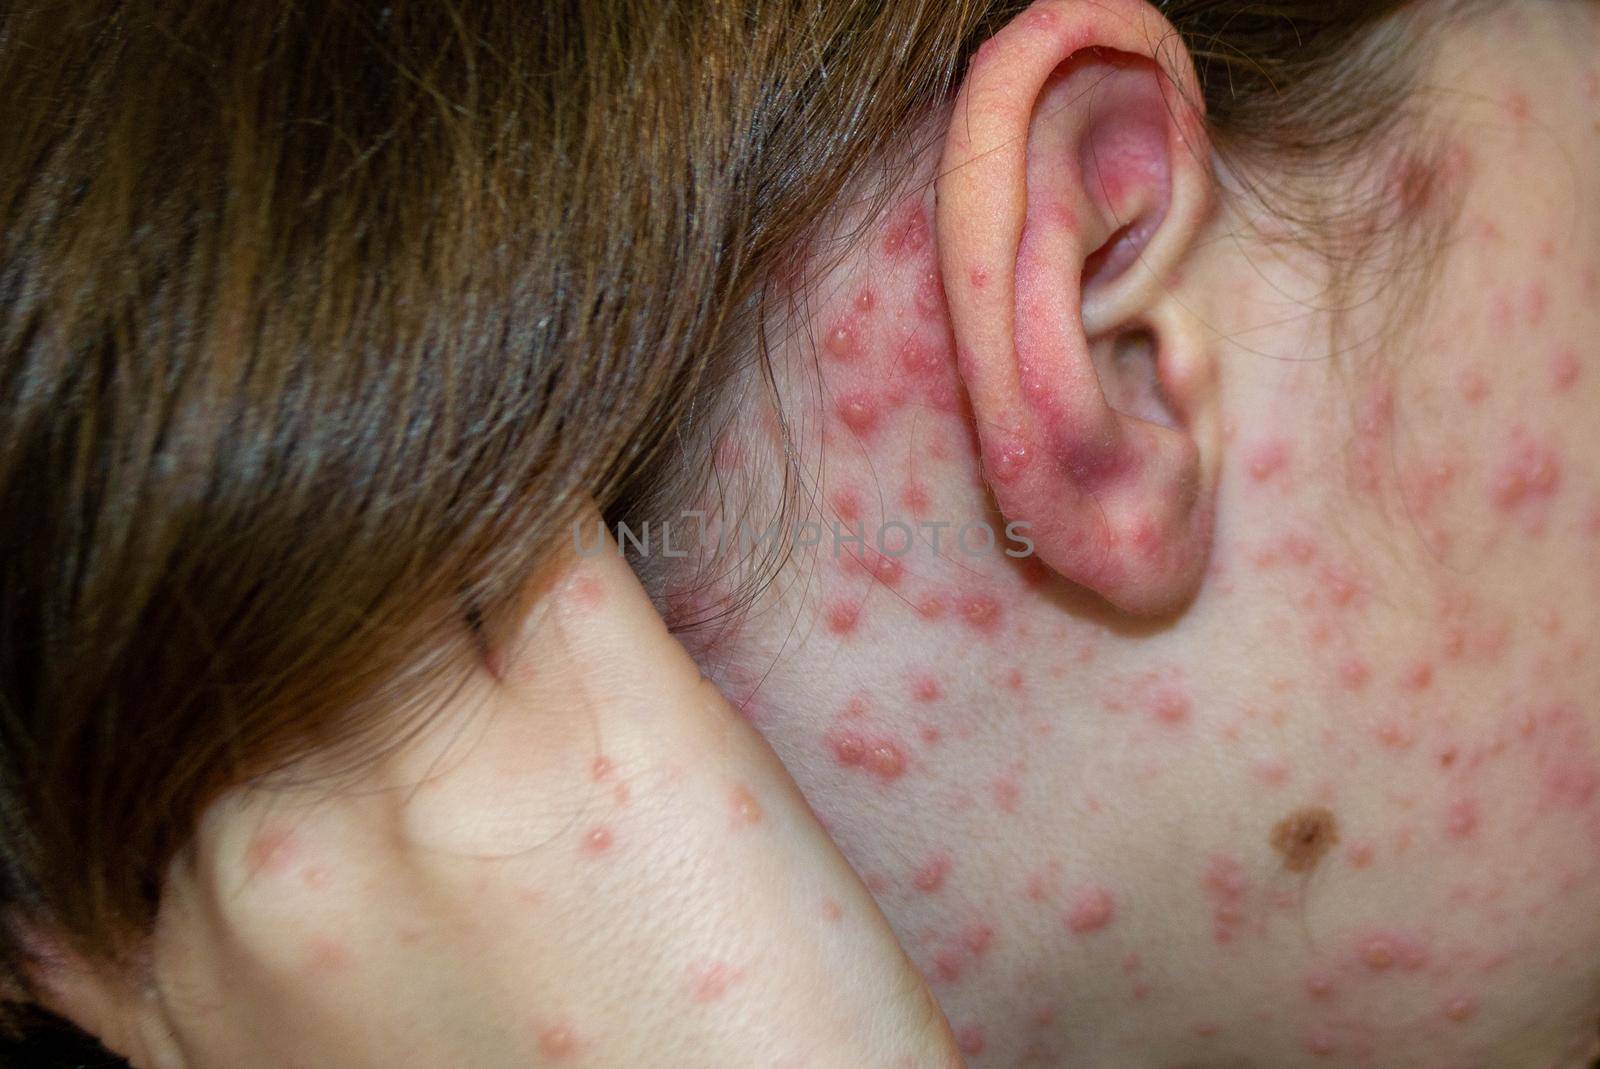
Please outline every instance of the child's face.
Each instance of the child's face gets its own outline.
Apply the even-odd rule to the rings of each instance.
[[[937,279],[930,193],[913,195],[819,290],[808,337],[793,340],[780,376],[816,521],[864,525],[869,544],[804,550],[738,631],[700,654],[704,666],[768,736],[936,989],[975,1066],[1580,1066],[1595,1055],[1600,982],[1600,332],[1600,41],[1593,5],[1525,5],[1453,35],[1424,92],[1445,142],[1430,181],[1387,164],[1359,181],[1417,213],[1460,207],[1439,249],[1352,282],[1356,303],[1334,324],[1324,269],[1268,218],[1225,210],[1172,284],[1182,316],[1162,329],[1200,332],[1214,364],[1220,470],[1211,565],[1197,599],[1168,622],[1131,624],[1020,558],[986,492]],[[754,416],[720,447],[717,461],[732,480],[774,462],[772,424]],[[1140,386],[1142,353],[1130,344],[1100,366],[1125,411],[1161,408]],[[905,539],[895,520],[918,530],[918,543],[898,559],[871,550],[880,529],[893,550]]]

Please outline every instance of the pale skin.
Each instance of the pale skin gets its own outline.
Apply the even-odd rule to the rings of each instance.
[[[1429,273],[1362,277],[1336,317],[1322,262],[1246,199],[1232,198],[1192,110],[1192,64],[1146,5],[1044,0],[981,52],[930,148],[859,244],[819,263],[779,354],[778,401],[807,489],[798,519],[864,525],[870,545],[802,550],[737,626],[675,642],[625,566],[608,553],[541,580],[525,630],[449,704],[433,730],[336,795],[247,791],[216,807],[170,878],[146,976],[57,971],[57,1005],[146,1065],[1045,1066],[1133,1069],[1331,1066],[1581,1069],[1595,1056],[1600,1004],[1600,676],[1593,653],[1600,574],[1600,279],[1600,48],[1594,4],[1529,1],[1451,30],[1426,71],[1427,135],[1337,185],[1372,190],[1379,217],[1448,223]],[[715,450],[727,493],[700,504],[766,523],[781,471],[774,411],[748,404]],[[962,524],[1028,524],[1033,556],[951,546]],[[869,535],[890,519],[953,525],[898,557],[875,553]],[[674,624],[716,599],[682,583],[659,600]],[[1424,300],[1393,315],[1408,277],[1425,278]]]

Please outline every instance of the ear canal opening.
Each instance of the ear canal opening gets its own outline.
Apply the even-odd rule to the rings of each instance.
[[[1103,391],[1111,408],[1124,415],[1167,428],[1180,429],[1185,424],[1179,409],[1172,401],[1161,379],[1159,341],[1156,332],[1144,325],[1121,330],[1110,338],[1093,346],[1093,358]]]

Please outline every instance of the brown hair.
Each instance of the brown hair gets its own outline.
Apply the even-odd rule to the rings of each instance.
[[[226,0],[18,0],[0,15],[0,654],[0,902],[99,961],[125,958],[153,917],[162,872],[218,792],[316,753],[347,755],[402,739],[559,540],[591,494],[618,520],[695,477],[708,397],[764,350],[755,339],[775,278],[854,190],[902,158],[920,121],[950,97],[971,52],[1025,4],[1018,0],[579,0],[299,4]],[[1404,0],[1174,0],[1160,5],[1196,56],[1216,144],[1238,161],[1294,161],[1297,171],[1328,166],[1378,137],[1398,113],[1414,45],[1390,27]],[[0,979],[30,992],[21,944],[0,933]]]

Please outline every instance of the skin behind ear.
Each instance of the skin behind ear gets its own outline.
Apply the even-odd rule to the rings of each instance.
[[[1130,614],[1163,614],[1179,608],[1196,591],[1210,549],[1216,458],[1208,360],[1198,338],[1175,327],[1165,283],[1186,257],[1211,212],[1209,157],[1191,65],[1174,31],[1149,4],[1125,0],[1102,3],[1043,0],[1004,29],[976,55],[952,114],[938,186],[937,236],[961,372],[977,419],[985,474],[1007,519],[1028,524],[1042,562]],[[1130,391],[1107,389],[1095,353],[1134,330],[1149,334],[1154,350],[1152,391],[1166,410],[1158,421],[1117,410],[1108,399]]]

